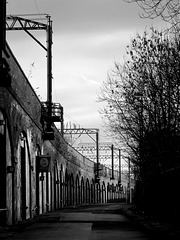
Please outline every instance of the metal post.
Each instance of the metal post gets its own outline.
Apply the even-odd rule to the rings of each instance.
[[[1,32],[0,41],[0,60],[2,57],[2,51],[5,47],[6,33],[6,0],[1,0],[0,3],[0,34]]]
[[[112,144],[111,148],[112,160],[112,175],[111,180],[115,179],[114,178],[114,147]]]
[[[121,150],[119,148],[119,184],[121,184]]]
[[[64,110],[62,106],[61,108],[61,131],[62,137],[64,134]]]
[[[52,115],[52,22],[50,18],[50,16],[48,16],[48,20],[47,35],[47,96],[48,112],[48,116],[51,117]]]
[[[99,130],[97,130],[96,135],[96,151],[97,165],[97,179],[99,179]]]

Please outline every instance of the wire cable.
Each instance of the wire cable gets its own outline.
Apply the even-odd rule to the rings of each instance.
[[[40,13],[38,5],[36,0],[34,0],[36,8],[40,18],[42,17]]]

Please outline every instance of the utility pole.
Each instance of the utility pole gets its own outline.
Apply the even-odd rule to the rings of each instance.
[[[15,16],[7,16],[6,19],[6,30],[23,30],[31,37],[46,51],[47,51],[47,100],[46,102],[42,102],[42,117],[44,121],[46,124],[43,123],[43,138],[45,140],[54,140],[54,132],[52,126],[53,122],[59,122],[63,122],[63,108],[59,103],[53,103],[52,100],[52,23],[51,18],[50,16],[46,14],[41,14],[45,16],[46,17],[41,19],[44,20],[48,20],[48,24],[21,17],[19,16],[23,16],[25,15]],[[47,48],[32,34],[28,31],[30,30],[46,30],[47,40]],[[29,14],[31,15],[26,15],[29,16],[34,16],[37,14]],[[63,123],[62,123],[61,128],[61,132],[63,128]],[[44,129],[45,125],[46,129]],[[0,2],[2,5],[1,1]],[[0,9],[2,12],[1,8]]]
[[[11,85],[11,77],[9,73],[10,71],[9,65],[6,60],[3,56],[3,52],[5,53],[6,57],[10,57],[9,56],[5,48],[6,40],[6,0],[0,0],[0,87],[10,87]]]
[[[112,143],[111,149],[111,153],[112,157],[111,155],[112,159],[112,173],[111,180],[114,180],[114,146]]]
[[[96,149],[97,163],[97,170],[96,179],[95,179],[98,183],[99,181],[99,129],[96,133]]]
[[[121,150],[119,148],[119,184],[121,184]]]
[[[0,59],[2,65],[2,50],[5,49],[6,33],[6,0],[0,0],[0,34],[1,32],[0,41]]]
[[[50,18],[50,16],[48,16],[47,34],[47,96],[48,112],[48,116],[51,117],[52,115],[52,83],[52,22]]]
[[[47,114],[49,118],[50,119],[52,115],[52,22],[50,16],[47,16],[48,20],[47,29],[47,111],[48,109]],[[50,120],[48,123],[47,121],[47,130],[46,128],[47,133],[53,133],[52,124]]]

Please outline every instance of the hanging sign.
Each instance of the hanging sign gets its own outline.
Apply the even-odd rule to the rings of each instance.
[[[41,155],[36,157],[37,161],[37,170],[40,172],[49,172],[50,170],[50,163],[51,157],[48,155]]]

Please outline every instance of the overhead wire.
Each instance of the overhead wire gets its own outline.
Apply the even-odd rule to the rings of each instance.
[[[41,14],[40,13],[38,5],[36,0],[34,0],[37,11],[40,18],[42,18]]]
[[[64,111],[64,115],[69,119],[73,121],[73,123],[76,123],[79,127],[82,126],[82,125],[75,120],[75,119],[70,116]],[[39,8],[37,1],[38,0],[34,0],[35,5],[37,10],[37,12],[40,18],[42,18]],[[57,94],[55,86],[55,82],[53,80],[53,85],[56,101],[58,99],[57,96]]]

